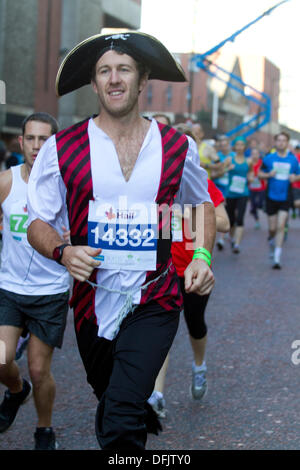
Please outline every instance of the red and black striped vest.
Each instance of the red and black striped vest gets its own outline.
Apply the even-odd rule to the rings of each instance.
[[[87,245],[88,223],[88,212],[89,200],[93,199],[93,193],[88,128],[89,118],[56,134],[56,140],[59,168],[67,190],[66,197],[70,226],[72,245]],[[171,207],[175,196],[179,188],[188,147],[188,139],[171,127],[158,123],[162,139],[163,159],[161,177],[156,200],[157,204]],[[164,240],[160,237],[158,241],[157,270],[147,272],[145,283],[146,284],[170,267],[168,273],[157,281],[142,289],[141,304],[155,300],[167,310],[180,307],[182,300],[178,280],[175,269],[171,263],[171,240]],[[74,280],[73,294],[70,304],[74,309],[75,324],[78,332],[84,318],[96,323],[96,317],[94,311],[95,290],[90,284]],[[159,212],[159,234],[161,234],[165,224],[170,224],[169,214]],[[96,269],[90,277],[91,282],[96,282]]]

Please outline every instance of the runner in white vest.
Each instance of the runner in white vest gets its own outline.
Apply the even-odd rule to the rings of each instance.
[[[25,119],[23,126],[23,134],[19,139],[26,163],[11,168],[0,175],[0,200],[3,217],[3,246],[1,256],[0,285],[0,340],[5,343],[5,364],[0,364],[0,382],[7,387],[0,409],[0,432],[6,431],[11,425],[15,418],[20,405],[28,399],[32,388],[38,417],[37,428],[34,436],[36,449],[52,449],[56,448],[55,435],[51,426],[51,420],[55,391],[55,383],[50,370],[53,351],[54,347],[61,347],[68,309],[69,274],[66,269],[53,261],[45,258],[32,248],[27,239],[27,225],[28,221],[27,204],[27,185],[32,166],[39,150],[47,139],[57,131],[57,123],[53,117],[45,113],[36,113]],[[28,359],[29,373],[32,385],[26,379],[22,379],[18,366],[14,360],[18,340],[24,329],[29,330]],[[67,220],[62,220],[61,226],[68,224]]]

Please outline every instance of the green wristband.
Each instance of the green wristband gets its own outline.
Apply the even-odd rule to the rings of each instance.
[[[193,260],[196,259],[201,259],[205,261],[208,265],[210,268],[211,264],[211,260],[204,254],[200,253],[195,253],[193,256]]]
[[[198,248],[194,250],[194,254],[196,254],[201,253],[205,255],[211,260],[211,256],[210,252],[206,249],[202,247],[200,248]]]

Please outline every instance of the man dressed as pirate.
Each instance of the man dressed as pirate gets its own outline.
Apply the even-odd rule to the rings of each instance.
[[[93,36],[82,42],[69,52],[59,70],[56,84],[59,97],[90,83],[100,103],[100,113],[58,133],[46,142],[37,158],[30,177],[28,196],[29,218],[28,238],[32,246],[43,255],[64,265],[74,278],[73,295],[70,304],[73,308],[78,346],[87,374],[87,378],[99,400],[96,416],[96,433],[101,449],[145,449],[147,431],[155,431],[147,401],[153,389],[156,377],[171,346],[177,330],[182,302],[177,275],[171,260],[170,210],[174,203],[179,206],[190,205],[195,227],[195,256],[185,272],[185,290],[202,295],[208,294],[213,288],[214,278],[209,266],[215,235],[215,214],[207,189],[207,174],[199,165],[197,155],[189,138],[170,127],[142,117],[139,112],[138,97],[150,78],[171,81],[185,81],[185,75],[168,50],[156,39],[146,34],[129,31],[121,34]],[[72,245],[67,245],[57,232],[58,217],[67,213],[69,219]]]

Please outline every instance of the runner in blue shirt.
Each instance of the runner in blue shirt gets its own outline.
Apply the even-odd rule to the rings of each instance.
[[[287,220],[290,203],[289,198],[290,184],[300,180],[300,174],[299,165],[297,159],[289,150],[289,136],[286,132],[281,132],[275,136],[275,152],[268,154],[263,160],[263,164],[259,176],[267,180],[266,211],[268,216],[269,232],[269,238],[270,252],[273,258],[273,269],[281,269],[280,261],[284,236],[284,231]]]

